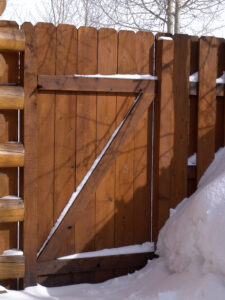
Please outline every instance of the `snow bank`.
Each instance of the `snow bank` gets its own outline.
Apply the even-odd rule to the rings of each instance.
[[[225,276],[225,257],[224,253],[225,245],[225,241],[224,237],[225,231],[225,166],[225,151],[223,148],[217,155],[213,164],[209,167],[199,184],[198,189],[189,199],[185,199],[176,209],[176,213],[172,215],[160,233],[157,246],[157,251],[160,256],[165,258],[169,270],[173,272],[181,272],[186,271],[196,265],[205,274],[209,272],[216,272]]]
[[[161,258],[148,262],[147,266],[141,270],[131,275],[121,277],[99,284],[92,285],[88,284],[75,285],[67,287],[53,288],[47,288],[40,286],[29,288],[21,292],[17,292],[11,291],[0,296],[1,300],[15,300],[19,299],[24,300],[44,299],[71,300],[82,300],[86,299],[95,300],[199,300],[225,300],[225,260],[224,256],[225,240],[225,148],[218,152],[213,163],[208,169],[200,181],[197,191],[189,198],[184,199],[172,213],[159,235],[157,251]]]

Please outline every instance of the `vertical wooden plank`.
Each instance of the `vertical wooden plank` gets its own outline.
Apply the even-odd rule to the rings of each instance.
[[[37,197],[38,193],[37,186],[37,148],[38,144],[37,135],[37,94],[36,90],[37,86],[37,69],[35,35],[33,25],[29,23],[25,23],[22,28],[25,32],[26,38],[26,42],[24,64],[24,91],[25,95],[24,114],[24,144],[26,153],[25,157],[24,172],[24,203],[25,209],[24,230],[23,234],[24,240],[25,270],[24,287],[31,286],[37,284],[37,209]]]
[[[55,169],[54,192],[54,221],[55,223],[71,195],[75,189],[75,136],[76,114],[76,96],[69,93],[57,93],[56,98],[55,133]],[[77,31],[74,26],[66,25],[59,25],[57,29],[57,41],[56,64],[56,75],[71,75],[76,73],[77,61]],[[73,229],[60,253],[59,256],[67,255],[74,252],[74,231]]]
[[[79,94],[77,97],[77,108],[76,131],[76,185],[79,184],[91,166],[96,156],[96,93],[89,94]],[[97,74],[97,29],[86,27],[81,27],[78,31],[78,64],[77,68],[78,74]],[[77,223],[75,227],[75,246],[76,252],[91,251],[95,249],[95,196],[94,194],[86,210],[81,218]]]
[[[197,181],[199,181],[201,177],[209,165],[212,161],[214,157],[215,149],[215,136],[216,114],[216,88],[217,66],[217,62],[218,44],[216,38],[210,37],[203,37],[200,39],[199,52],[199,87],[198,120],[198,132],[197,155]]]
[[[219,148],[224,146],[224,135],[225,131],[224,124],[224,98],[222,97],[217,97],[216,112],[216,125],[215,134],[216,138],[215,145],[215,150],[216,152]],[[217,78],[219,78],[222,76],[225,69],[225,40],[223,39],[217,39],[218,45],[218,63]]]
[[[114,241],[114,229],[115,195],[115,162],[96,191],[96,223],[95,244],[96,250],[108,248],[113,248],[115,244]],[[115,122],[116,116],[116,95],[102,94],[97,96],[97,156],[99,154],[113,133],[116,126]],[[106,75],[109,74],[116,74],[117,70],[117,32],[112,29],[100,29],[98,33],[98,73]],[[104,281],[113,276],[113,271],[100,271],[95,273],[95,281]]]
[[[115,163],[105,177],[96,192],[96,234],[95,241],[96,249],[113,248],[114,246],[114,216],[115,196],[114,192],[115,188]],[[99,154],[115,130],[116,102],[116,95],[106,95],[98,95],[97,100],[97,156]],[[98,73],[106,75],[109,74],[116,74],[117,70],[117,34],[115,30],[111,29],[100,29],[98,33]]]
[[[158,77],[158,93],[155,104],[155,128],[154,157],[154,227],[153,233],[154,241],[157,240],[158,233],[162,226],[163,226],[169,215],[169,211],[171,203],[171,191],[173,162],[174,156],[174,106],[173,77],[174,49],[174,42],[170,40],[157,40],[156,65],[156,74]]]
[[[174,35],[174,76],[173,80],[174,90],[174,119],[175,123],[174,130],[174,166],[173,189],[172,193],[173,195],[171,200],[172,207],[175,207],[183,198],[187,197],[188,186],[187,171],[188,150],[189,116],[189,86],[190,64],[190,38],[186,35]]]
[[[55,94],[45,92],[38,94],[38,104],[37,108],[38,116],[38,209],[38,247],[39,249],[47,237],[53,225],[53,212],[54,190],[54,144],[55,106]],[[42,23],[38,23],[35,27],[37,42],[37,62],[38,74],[55,74],[56,42],[56,29],[53,24]]]
[[[152,148],[152,105],[147,113],[146,113],[136,129],[134,137],[134,190],[133,194],[134,212],[134,217],[133,221],[135,225],[134,228],[134,244],[139,244],[150,240],[151,236],[151,170]],[[148,32],[138,32],[136,35],[136,73],[143,74],[152,74],[153,68],[153,57],[154,37],[152,33]],[[149,96],[143,94],[143,98]]]
[[[124,147],[119,157],[116,161],[116,195],[115,228],[115,246],[118,247],[133,244],[134,238],[134,224],[133,219],[134,215],[133,194],[133,175],[134,165],[133,167],[134,159],[134,135],[131,137]],[[135,52],[136,44],[135,33],[130,31],[119,31],[118,52],[118,73],[123,74],[133,74],[137,73]],[[134,100],[134,96],[117,96],[117,126],[121,122],[132,104]]]

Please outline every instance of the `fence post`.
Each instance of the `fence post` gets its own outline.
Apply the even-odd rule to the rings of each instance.
[[[25,23],[22,27],[26,36],[26,41],[24,63],[24,91],[25,95],[24,112],[24,137],[25,153],[24,176],[24,204],[25,208],[24,229],[24,245],[25,267],[25,272],[24,285],[25,287],[29,286],[36,285],[37,281],[37,75],[36,52],[34,29],[31,23]]]
[[[174,48],[174,42],[171,40],[157,40],[156,57],[156,74],[158,77],[158,84],[157,95],[155,103],[155,120],[154,129],[155,133],[154,135],[155,139],[154,144],[154,182],[153,191],[154,195],[153,220],[153,238],[156,242],[160,228],[163,226],[169,215],[169,210],[171,206],[171,191],[174,151],[174,99],[173,82]]]
[[[217,62],[218,46],[217,39],[212,37],[202,37],[199,42],[199,90],[198,94],[199,98],[198,103],[198,131],[197,154],[197,183],[205,171],[212,161],[214,157],[215,149],[215,139],[216,117],[216,89],[217,67]]]
[[[187,197],[188,190],[187,165],[188,155],[189,113],[190,109],[189,88],[190,62],[190,37],[187,35],[183,35],[179,34],[174,36],[174,78],[173,82],[174,90],[174,122],[175,120],[174,129],[174,165],[172,191],[172,198],[171,207],[175,207],[183,198]]]

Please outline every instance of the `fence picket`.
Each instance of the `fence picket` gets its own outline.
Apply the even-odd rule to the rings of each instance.
[[[38,104],[37,110],[38,116],[38,209],[38,221],[39,225],[38,232],[38,246],[40,247],[46,238],[53,224],[53,214],[54,192],[54,145],[55,127],[54,129],[55,121],[55,95],[45,92],[43,93],[38,93],[37,105]],[[56,29],[54,25],[46,23],[38,23],[35,27],[37,47],[37,62],[38,74],[55,74],[56,37]]]
[[[76,185],[78,185],[86,174],[93,162],[96,156],[96,94],[89,94],[79,94],[77,97],[76,144]],[[78,59],[77,74],[97,74],[97,29],[86,27],[81,27],[78,31]],[[76,252],[89,251],[95,250],[95,243],[94,239],[95,235],[95,196],[94,194],[85,212],[81,218],[77,223],[75,227],[75,246]]]
[[[155,131],[154,154],[154,210],[154,221],[153,236],[155,241],[157,240],[157,236],[160,229],[163,226],[169,215],[169,210],[171,206],[171,190],[174,153],[174,109],[173,111],[174,103],[173,78],[174,48],[174,42],[170,40],[157,40],[156,65],[156,74],[158,77],[158,92],[155,104]]]
[[[214,157],[215,149],[215,137],[216,115],[216,87],[217,69],[217,65],[218,43],[216,39],[211,37],[203,37],[200,39],[199,50],[199,90],[198,97],[199,95],[198,106],[198,132],[197,155],[197,181],[199,181],[201,177],[209,165],[212,161]]]
[[[189,85],[190,63],[190,38],[186,35],[174,35],[174,76],[173,80],[174,88],[174,117],[175,123],[174,130],[174,172],[172,190],[172,197],[171,201],[172,207],[175,207],[181,200],[187,196],[187,167],[188,153],[189,109],[190,105],[189,94]]]
[[[76,96],[65,92],[56,95],[55,122],[55,168],[54,191],[54,223],[58,219],[59,215],[66,204],[71,195],[75,189],[75,136],[76,114]],[[77,61],[77,31],[74,26],[66,25],[59,25],[57,28],[57,41],[56,64],[56,75],[72,75],[76,73]],[[61,250],[60,255],[67,255],[74,252],[74,231],[73,229]]]

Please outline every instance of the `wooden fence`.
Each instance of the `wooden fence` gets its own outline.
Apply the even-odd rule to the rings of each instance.
[[[25,177],[21,176],[21,189],[25,204],[24,249],[27,262],[26,273],[30,270],[31,278],[36,265],[32,262],[67,202],[99,153],[134,101],[135,96],[127,93],[111,93],[50,91],[42,90],[38,84],[36,75],[111,74],[155,74],[158,78],[154,101],[100,185],[92,196],[87,208],[71,231],[69,236],[62,245],[59,255],[130,245],[152,240],[156,241],[159,230],[169,216],[169,210],[194,191],[201,176],[213,159],[216,150],[224,145],[224,84],[216,84],[216,79],[222,76],[225,65],[225,40],[208,37],[197,38],[184,35],[175,35],[172,40],[159,39],[162,34],[155,35],[149,32],[115,31],[111,29],[77,28],[69,25],[60,25],[56,27],[51,24],[39,23],[34,27],[30,24],[23,24],[27,39],[27,60],[21,55],[19,64],[18,54],[3,53],[8,65],[8,75],[0,78],[2,83],[13,83],[24,82],[26,99],[30,99],[24,111],[24,131],[25,141]],[[47,284],[100,281],[124,273],[134,268],[120,268],[117,260],[117,268],[92,272],[84,271],[78,275],[62,273],[57,279],[53,276],[44,276],[40,281]],[[17,168],[1,169],[0,196],[17,193]],[[6,110],[0,112],[6,121],[6,129],[0,138],[1,143],[17,139],[17,112]],[[16,224],[0,224],[0,251],[16,247]],[[188,157],[197,152],[197,166],[188,167]],[[198,71],[199,82],[193,84],[189,80],[189,76]],[[0,26],[16,26],[16,24],[2,22]]]

